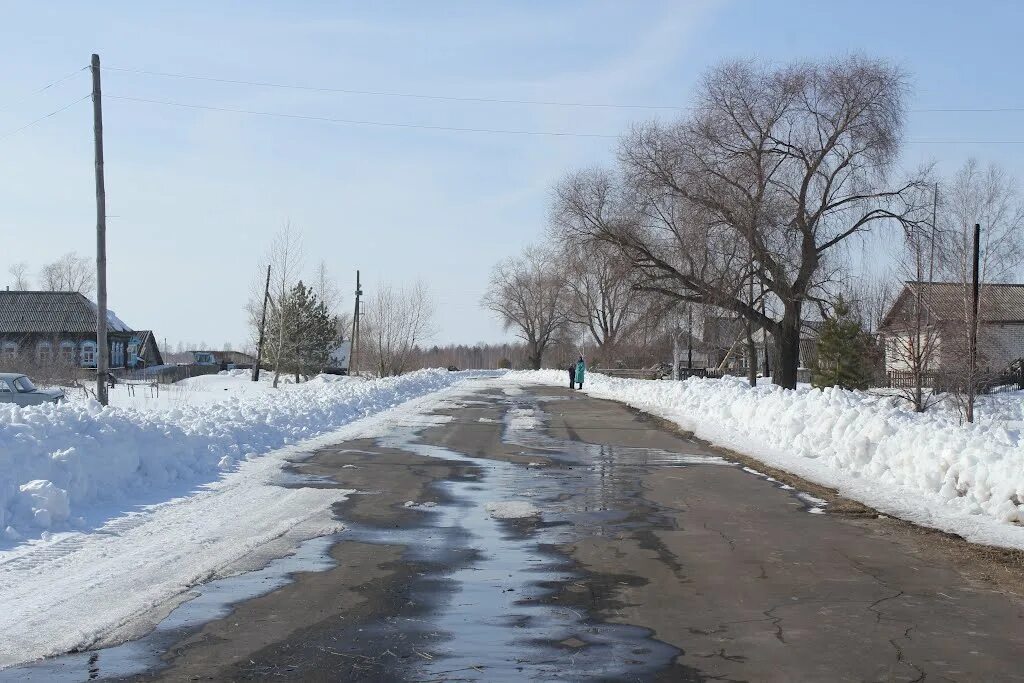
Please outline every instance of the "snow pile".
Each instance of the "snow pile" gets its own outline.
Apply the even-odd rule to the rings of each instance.
[[[39,534],[42,530],[66,528],[94,505],[129,503],[144,495],[151,503],[154,491],[174,488],[179,494],[184,487],[213,480],[240,462],[278,448],[329,432],[352,421],[449,386],[468,375],[434,370],[381,380],[313,381],[278,391],[228,392],[221,402],[182,406],[156,411],[103,407],[94,401],[25,407],[0,403],[0,528],[10,540]],[[231,377],[210,376],[189,380],[200,385],[241,379]]]
[[[486,503],[485,508],[488,513],[495,519],[515,519],[536,517],[540,515],[540,511],[531,503],[527,501],[507,501],[503,502],[492,502]]]
[[[839,389],[809,389],[785,390],[772,386],[751,387],[742,379],[705,380],[693,378],[683,382],[618,379],[595,374],[589,375],[585,391],[594,396],[616,400],[671,420],[700,437],[747,454],[843,493],[881,510],[915,522],[963,535],[973,541],[1024,548],[1024,443],[1017,425],[992,419],[995,415],[1020,416],[1022,407],[1002,405],[979,424],[961,425],[955,413],[945,410],[916,415],[895,399]],[[562,385],[561,371],[515,372],[508,376],[522,381]]]
[[[292,375],[281,375],[278,389],[273,388],[273,372],[262,371],[259,382],[251,382],[251,370],[240,370],[236,369],[184,379],[173,384],[160,384],[154,387],[151,381],[131,380],[127,382],[121,382],[109,389],[109,404],[116,407],[155,411],[160,410],[166,411],[187,406],[206,405],[223,402],[233,397],[261,395],[272,395],[280,392],[293,390],[303,385],[297,385]],[[87,403],[92,399],[81,389],[65,388],[67,400],[77,403]],[[331,382],[332,376],[319,376],[309,381],[314,383]],[[353,378],[338,377],[341,382],[361,381]]]

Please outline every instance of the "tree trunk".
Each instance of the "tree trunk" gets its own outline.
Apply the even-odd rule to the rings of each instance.
[[[528,357],[528,362],[533,370],[540,370],[542,366],[542,356],[543,350],[539,342],[530,340],[532,341],[527,342],[531,352]]]
[[[787,304],[783,316],[774,335],[774,339],[777,358],[777,364],[773,378],[774,383],[785,388],[795,389],[797,382],[797,371],[799,364],[800,322],[801,307],[799,302]]]
[[[680,363],[679,356],[679,334],[678,331],[672,333],[672,380],[680,380],[680,374],[679,367]]]
[[[747,319],[746,326],[746,345],[747,367],[747,378],[750,386],[755,387],[757,384],[757,365],[756,348],[753,337],[753,324]]]

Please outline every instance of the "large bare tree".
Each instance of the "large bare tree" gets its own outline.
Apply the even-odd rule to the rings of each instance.
[[[73,252],[69,252],[53,262],[43,266],[38,277],[42,288],[51,291],[72,291],[81,293],[88,297],[92,295],[96,286],[96,270],[94,262]]]
[[[495,266],[488,289],[482,299],[482,305],[499,316],[506,329],[516,328],[517,336],[526,343],[530,367],[541,369],[545,350],[568,322],[568,291],[562,265],[553,251],[531,246],[519,256],[510,257]]]
[[[905,79],[899,70],[885,63],[858,57],[820,63],[801,62],[780,68],[761,68],[750,62],[731,62],[709,72],[699,89],[694,113],[672,125],[652,123],[636,127],[620,144],[618,173],[591,171],[570,175],[557,189],[555,220],[566,232],[600,238],[618,245],[645,276],[645,287],[674,299],[713,305],[741,316],[772,335],[777,361],[773,381],[794,388],[799,358],[799,339],[804,306],[817,300],[830,269],[822,267],[851,237],[878,222],[903,219],[917,181],[894,182],[888,177],[897,159],[904,112]],[[748,293],[751,276],[768,294],[768,307],[752,303]]]
[[[562,264],[567,291],[567,310],[569,322],[583,329],[595,345],[597,357],[609,362],[621,339],[630,333],[641,317],[651,313],[650,296],[636,288],[637,277],[632,265],[614,245],[598,240],[569,239],[565,242],[557,259]]]

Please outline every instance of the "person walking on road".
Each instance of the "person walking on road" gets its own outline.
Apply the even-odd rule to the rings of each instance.
[[[579,389],[582,389],[585,375],[585,364],[583,356],[581,355],[575,365],[575,374],[574,379],[577,384]]]
[[[569,386],[570,390],[575,390],[575,366],[576,365],[572,364],[568,366],[569,382]]]

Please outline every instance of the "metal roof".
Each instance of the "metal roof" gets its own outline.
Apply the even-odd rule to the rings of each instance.
[[[97,309],[94,303],[79,292],[26,291],[0,291],[0,335],[37,333],[42,334],[94,334],[96,330]],[[111,331],[130,331],[130,328],[108,311],[108,320]]]
[[[896,327],[906,324],[913,310],[909,305],[912,297],[919,295],[924,308],[934,320],[943,322],[966,321],[966,303],[971,295],[970,287],[962,283],[944,282],[907,282],[882,322],[881,328]],[[1024,323],[1024,284],[983,283],[980,288],[979,307],[979,319],[983,322]]]

